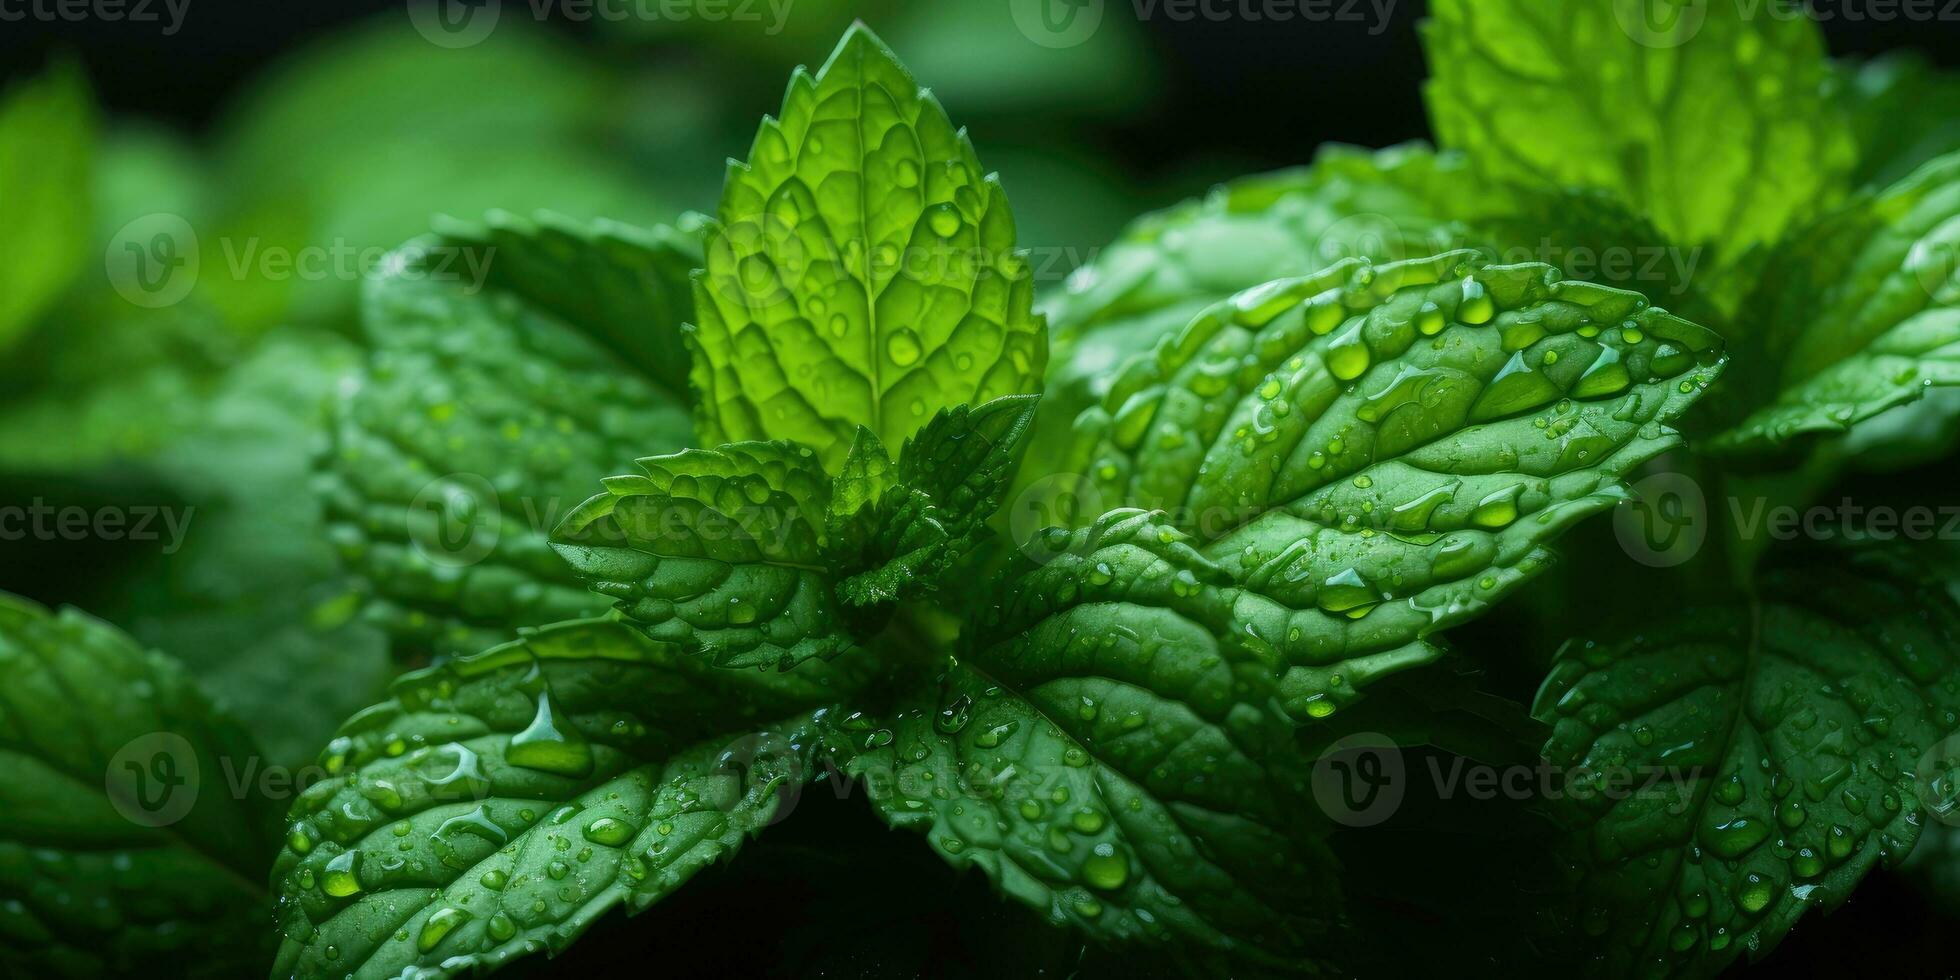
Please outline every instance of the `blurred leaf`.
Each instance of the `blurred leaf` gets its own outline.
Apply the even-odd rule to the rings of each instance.
[[[1960,76],[1937,69],[1916,53],[1899,51],[1864,63],[1840,66],[1844,95],[1859,145],[1859,162],[1852,174],[1853,185],[1883,186],[1901,179],[1932,158],[1960,148]]]
[[[140,310],[104,288],[72,294],[48,323],[0,363],[0,470],[70,472],[150,455],[193,423],[200,403],[240,347],[215,315],[190,303],[158,310]]]
[[[0,470],[74,472],[146,456],[191,425],[199,403],[244,344],[195,286],[197,269],[165,265],[161,279],[151,282],[153,249],[185,250],[191,246],[173,220],[195,221],[207,212],[209,193],[198,156],[187,144],[159,130],[126,126],[109,129],[100,146],[87,189],[79,195],[86,220],[76,227],[89,238],[85,251],[105,257],[105,266],[85,265],[86,273],[0,363]],[[180,276],[192,276],[189,291],[176,299]]]
[[[171,130],[143,124],[115,124],[105,131],[93,174],[91,224],[93,241],[104,248],[131,221],[158,212],[177,214],[195,223],[207,218],[216,202],[208,162],[194,146]]]
[[[179,437],[158,453],[153,465],[180,496],[181,550],[157,558],[152,567],[127,585],[119,617],[141,640],[177,652],[227,708],[244,721],[275,761],[293,766],[307,761],[347,715],[376,699],[392,671],[381,633],[350,621],[354,608],[349,584],[338,578],[336,558],[312,487],[314,456],[324,443],[326,406],[360,369],[361,352],[349,342],[325,335],[275,335],[257,354],[233,370]]]
[[[689,49],[708,49],[717,61],[745,58],[770,89],[796,65],[807,63],[828,50],[856,19],[877,25],[888,22],[901,6],[899,0],[760,0],[747,6],[741,16],[731,16],[731,5],[724,0],[674,0],[656,8],[662,16],[627,17],[611,22],[618,35],[644,41],[672,41]]]
[[[0,212],[5,214],[10,247],[6,263],[0,263],[0,352],[10,346],[82,268],[89,238],[88,184],[95,139],[92,99],[78,67],[63,63],[40,77],[13,86],[0,95]]]
[[[1772,242],[1792,224],[1836,202],[1856,156],[1850,125],[1844,109],[1825,97],[1828,72],[1821,29],[1806,16],[1757,16],[1738,4],[1621,2],[1542,3],[1531,0],[1435,0],[1422,32],[1432,74],[1424,89],[1439,144],[1468,153],[1480,174],[1491,179],[1595,189],[1613,194],[1672,238],[1686,244],[1719,243],[1727,260],[1755,242]]]
[[[1,754],[6,778],[0,780],[0,974],[81,978],[146,974],[208,977],[247,976],[263,955],[264,871],[274,851],[275,812],[249,782],[263,763],[240,728],[212,707],[177,663],[143,650],[114,627],[68,608],[56,613],[16,597],[0,595]]]
[[[472,217],[494,208],[526,213],[543,209],[582,219],[608,217],[648,225],[672,212],[659,206],[653,188],[613,161],[602,139],[613,81],[575,48],[511,17],[478,45],[450,49],[430,43],[394,14],[306,51],[258,82],[258,92],[233,109],[218,148],[218,167],[234,197],[226,218],[205,229],[206,274],[243,284],[224,305],[236,318],[259,323],[292,318],[315,324],[345,321],[354,310],[359,281],[373,275],[381,255],[426,229],[437,213]],[[310,266],[287,272],[275,263],[308,249]]]
[[[1093,10],[1100,19],[1078,41],[1075,30],[1057,32],[1038,22],[1021,23],[1029,2],[915,4],[890,19],[884,35],[919,76],[929,78],[957,117],[986,114],[1012,119],[1021,114],[1105,118],[1146,104],[1157,94],[1157,67],[1139,22],[1127,16],[1127,4],[1096,4],[1077,14],[1085,28]],[[991,134],[977,134],[990,147]]]

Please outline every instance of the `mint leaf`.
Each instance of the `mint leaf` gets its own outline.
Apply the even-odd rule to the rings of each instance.
[[[644,475],[607,478],[606,489],[572,511],[553,534],[553,547],[594,590],[615,599],[621,611],[650,636],[702,654],[717,666],[788,668],[813,657],[831,658],[853,645],[830,593],[831,577],[824,550],[830,486],[811,449],[779,443],[738,443],[640,460]]]
[[[1713,975],[1745,951],[1754,959],[1779,942],[1808,908],[1834,909],[1872,867],[1903,858],[1920,832],[1922,800],[1931,804],[1937,744],[1960,729],[1960,670],[1950,640],[1960,625],[1960,607],[1919,569],[1887,553],[1853,552],[1825,556],[1768,575],[1757,604],[1688,611],[1640,624],[1638,632],[1618,642],[1569,644],[1540,692],[1533,714],[1554,727],[1543,757],[1570,774],[1567,793],[1550,803],[1570,828],[1568,854],[1581,878],[1581,929],[1599,943],[1609,973],[1646,975]],[[1585,792],[1630,776],[1644,793]],[[1945,802],[1951,806],[1953,773],[1945,773]]]
[[[883,715],[845,717],[831,738],[848,774],[862,779],[873,806],[892,825],[923,830],[936,851],[958,866],[980,867],[1005,892],[1057,924],[1070,924],[1105,942],[1193,948],[1296,968],[1322,954],[1338,903],[1338,886],[1304,782],[1313,767],[1293,750],[1289,721],[1275,709],[1275,670],[1270,658],[1225,630],[1232,604],[1218,574],[1175,532],[1144,512],[1117,513],[1074,535],[1052,563],[1025,566],[988,590],[997,604],[974,625],[937,684],[902,699]]]
[[[791,80],[780,119],[764,119],[747,162],[730,165],[716,226],[709,229],[705,273],[696,283],[693,382],[700,399],[698,423],[704,444],[781,438],[810,445],[829,468],[841,464],[858,426],[866,426],[886,444],[899,444],[946,407],[1037,390],[1046,359],[1045,332],[1031,309],[1032,280],[1025,257],[1014,251],[1014,223],[997,178],[984,175],[967,138],[869,30],[857,24],[815,76],[800,69]]]
[[[1433,75],[1424,91],[1441,145],[1464,150],[1487,178],[1536,185],[1569,185],[1612,192],[1674,239],[1687,244],[1716,243],[1729,261],[1752,243],[1775,241],[1793,223],[1836,201],[1854,164],[1856,149],[1844,108],[1826,93],[1829,70],[1819,29],[1805,17],[1756,15],[1735,4],[1641,0],[1548,4],[1526,0],[1438,0],[1422,33]]]
[[[0,272],[0,352],[27,330],[82,269],[90,226],[89,185],[95,139],[92,97],[78,67],[62,63],[41,77],[17,83],[0,94],[0,197],[7,205],[9,236],[26,247],[15,247]]]
[[[689,256],[670,233],[604,223],[587,228],[545,218],[533,223],[495,214],[482,225],[460,229],[461,237],[422,239],[389,258],[386,275],[370,286],[363,319],[373,351],[365,378],[341,403],[323,486],[332,538],[372,599],[364,615],[393,634],[400,652],[466,653],[518,627],[595,613],[604,608],[548,547],[547,533],[599,480],[639,454],[680,448],[693,440],[681,391],[663,386],[657,351],[672,350],[684,295],[670,291]]]
[[[1721,370],[1720,343],[1710,332],[1649,305],[1638,294],[1567,280],[1545,264],[1489,265],[1464,251],[1379,266],[1352,259],[1315,276],[1271,282],[1212,307],[1149,356],[1132,360],[1104,400],[1076,423],[1087,451],[1077,460],[1078,497],[1091,508],[1158,507],[1236,582],[1261,600],[1243,611],[1245,641],[1269,644],[1295,669],[1284,693],[1290,709],[1320,718],[1354,695],[1354,682],[1437,656],[1434,634],[1475,617],[1551,562],[1550,539],[1627,495],[1621,478],[1681,439],[1667,424],[1695,401]]]
[[[833,545],[853,552],[842,564],[848,568],[870,568],[840,582],[839,594],[847,604],[866,606],[917,596],[937,589],[951,570],[990,534],[987,523],[1000,504],[1033,419],[1038,396],[1007,396],[975,408],[960,406],[944,410],[904,446],[894,472],[899,490],[885,494],[872,514],[860,519],[867,529],[843,532],[867,538],[853,547],[838,540]],[[856,486],[873,479],[867,474],[879,467],[867,455],[876,448],[875,438],[862,430],[838,483]]]
[[[275,872],[283,939],[273,973],[303,978],[365,975],[445,977],[494,968],[523,955],[562,948],[612,907],[640,912],[788,812],[810,768],[811,728],[823,705],[848,693],[849,677],[822,668],[781,675],[716,671],[614,622],[556,624],[521,639],[398,680],[390,700],[352,717],[321,758],[328,777],[300,797]]]
[[[499,209],[474,222],[438,217],[434,229],[450,244],[485,256],[489,284],[521,296],[537,297],[556,315],[605,346],[669,392],[687,395],[688,352],[677,326],[692,316],[690,277],[701,258],[697,238],[662,225],[644,228],[604,219],[581,223],[546,211],[528,219]]]
[[[1920,399],[1930,387],[1960,384],[1960,283],[1955,280],[1960,241],[1953,218],[1960,215],[1960,153],[1936,159],[1885,191],[1861,196],[1847,208],[1793,235],[1771,259],[1752,307],[1774,332],[1763,339],[1775,400],[1717,438],[1714,448],[1730,451],[1763,451],[1809,432],[1841,432],[1890,409]]]
[[[233,791],[230,774],[254,772],[262,761],[241,728],[215,710],[177,663],[140,648],[116,628],[67,608],[55,614],[23,599],[0,594],[0,769],[0,897],[0,972],[18,976],[80,977],[158,972],[188,976],[235,976],[258,968],[264,862],[276,847],[271,813],[258,795]]]
[[[1125,359],[1154,347],[1205,308],[1241,290],[1280,278],[1309,274],[1347,257],[1392,261],[1431,253],[1463,243],[1467,232],[1458,222],[1481,212],[1480,191],[1459,154],[1439,154],[1415,142],[1377,152],[1336,144],[1320,149],[1312,165],[1231,181],[1204,196],[1140,218],[1068,280],[1066,291],[1045,299],[1043,309],[1053,329],[1055,355],[1047,380],[1049,407],[1064,424],[1104,390]]]

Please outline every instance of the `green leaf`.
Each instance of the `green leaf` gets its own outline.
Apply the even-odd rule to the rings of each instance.
[[[1845,111],[1826,91],[1830,74],[1820,30],[1806,17],[1751,15],[1739,4],[1644,0],[1548,4],[1527,0],[1437,0],[1422,33],[1433,75],[1424,91],[1441,145],[1464,150],[1485,177],[1531,185],[1569,185],[1611,192],[1679,243],[1720,245],[1723,259],[1732,260],[1754,242],[1773,242],[1793,223],[1836,201],[1855,162],[1856,147]]]
[[[0,272],[0,352],[12,344],[82,270],[90,233],[89,186],[95,139],[92,97],[78,67],[63,63],[41,77],[15,84],[0,94],[0,198],[7,212],[8,235],[16,244]]]
[[[177,663],[144,650],[115,628],[68,608],[55,614],[16,596],[0,597],[0,769],[7,777],[0,781],[0,972],[18,976],[88,977],[156,972],[188,976],[236,976],[258,968],[265,861],[275,849],[273,814],[250,788],[235,789],[232,779],[250,780],[263,762],[240,727],[214,710]]]
[[[678,449],[693,441],[682,393],[664,386],[658,352],[672,349],[685,294],[670,291],[689,254],[672,234],[607,223],[585,227],[543,218],[534,223],[494,214],[481,226],[452,226],[460,237],[420,240],[394,255],[366,298],[365,324],[372,351],[365,380],[341,401],[323,487],[332,537],[372,600],[365,615],[395,636],[399,653],[467,653],[519,627],[597,613],[604,607],[548,547],[548,531],[602,478],[638,455]]]
[[[1461,156],[1437,154],[1424,145],[1412,143],[1374,152],[1336,144],[1321,148],[1311,166],[1244,178],[1216,187],[1209,195],[1139,218],[1068,280],[1067,291],[1048,298],[1042,307],[1054,331],[1055,357],[1048,375],[1048,399],[1079,398],[1074,404],[1054,407],[1064,422],[1105,390],[1110,378],[1128,357],[1150,349],[1205,308],[1241,290],[1280,278],[1314,273],[1344,258],[1361,257],[1389,261],[1424,255],[1464,243],[1466,232],[1456,221],[1481,213],[1478,191]]]
[[[559,950],[616,905],[640,912],[789,811],[809,770],[813,720],[855,682],[842,672],[814,669],[787,674],[717,671],[614,622],[588,621],[553,625],[522,639],[406,676],[395,685],[392,699],[352,717],[321,758],[328,776],[299,799],[274,873],[283,939],[273,974],[305,978],[358,975],[444,977],[491,969],[526,954]]]
[[[900,490],[878,499],[874,514],[839,522],[833,518],[832,548],[848,550],[850,560],[837,562],[847,568],[868,568],[839,584],[839,595],[847,604],[869,606],[917,596],[938,589],[957,564],[991,534],[987,525],[1005,493],[1034,415],[1038,396],[1006,396],[975,408],[961,405],[943,411],[902,448],[894,476]],[[856,485],[870,482],[879,465],[867,457],[877,449],[875,438],[862,429],[838,482]],[[838,539],[845,535],[863,535],[867,540],[853,544]],[[847,499],[856,500],[862,493],[852,490]],[[841,509],[833,496],[832,514]]]
[[[1775,331],[1764,339],[1766,370],[1756,372],[1775,399],[1714,441],[1720,451],[1763,451],[1806,433],[1845,431],[1892,408],[1920,399],[1930,387],[1960,384],[1960,283],[1955,280],[1960,251],[1960,153],[1933,161],[1882,193],[1862,195],[1844,210],[1795,234],[1772,257],[1752,308]]]
[[[1073,535],[1048,564],[1025,563],[989,590],[998,604],[970,630],[938,684],[901,700],[883,717],[855,715],[841,720],[832,739],[849,775],[862,779],[872,804],[890,824],[925,831],[933,848],[956,865],[981,867],[1001,890],[1057,924],[1073,925],[1101,942],[1194,949],[1298,969],[1327,952],[1326,938],[1339,906],[1339,890],[1305,783],[1313,766],[1292,749],[1290,724],[1277,708],[1276,665],[1255,645],[1235,641],[1229,628],[1232,598],[1219,573],[1177,533],[1145,512],[1118,512]]]
[[[1038,390],[1046,358],[1046,333],[1031,309],[1032,279],[1025,257],[1014,250],[1014,224],[997,177],[984,176],[968,139],[867,28],[852,27],[816,76],[800,69],[792,78],[780,119],[764,119],[747,163],[731,163],[716,225],[709,230],[705,274],[696,281],[693,382],[701,402],[697,421],[704,444],[781,438],[812,446],[828,468],[840,465],[860,424],[891,446],[914,434],[943,408]]]
[[[1935,744],[1960,729],[1960,664],[1953,653],[1960,607],[1920,570],[1882,553],[1850,551],[1771,573],[1754,605],[1685,611],[1641,622],[1638,632],[1619,642],[1570,644],[1541,690],[1533,714],[1554,727],[1543,757],[1569,774],[1566,794],[1549,802],[1570,828],[1569,855],[1581,880],[1581,928],[1599,942],[1606,973],[1651,976],[1712,976],[1745,951],[1755,960],[1774,946],[1809,908],[1834,909],[1873,866],[1902,858],[1918,836]],[[1645,788],[1639,793],[1598,791],[1616,780]]]
[[[734,443],[712,450],[693,449],[638,461],[645,474],[605,479],[606,490],[577,507],[552,534],[553,546],[594,590],[615,600],[621,611],[651,637],[700,654],[719,667],[790,667],[814,657],[831,658],[853,646],[831,593],[831,575],[824,551],[830,482],[809,448],[779,443]]]
[[[554,314],[602,344],[671,393],[687,396],[688,352],[677,326],[692,316],[690,277],[701,259],[697,236],[665,226],[642,228],[603,218],[584,223],[545,211],[529,219],[498,209],[477,222],[438,217],[434,229],[449,243],[487,255],[487,284],[546,303]]]
[[[1293,669],[1285,693],[1289,709],[1320,718],[1354,696],[1360,681],[1436,657],[1435,633],[1474,618],[1552,562],[1549,540],[1628,495],[1623,476],[1682,439],[1666,424],[1693,403],[1723,368],[1718,338],[1628,292],[1561,278],[1545,264],[1487,265],[1469,251],[1379,265],[1351,259],[1315,276],[1270,282],[1208,309],[1149,356],[1132,360],[1100,405],[1076,423],[1087,451],[1074,463],[1082,518],[1112,507],[1158,507],[1259,603],[1242,610],[1245,641],[1270,644]]]

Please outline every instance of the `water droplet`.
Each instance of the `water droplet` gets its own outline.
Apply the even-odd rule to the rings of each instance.
[[[548,692],[538,694],[536,712],[530,725],[512,738],[506,751],[506,758],[511,764],[535,770],[576,777],[590,773],[594,762],[591,747],[575,728],[559,716]]]
[[[1745,912],[1758,913],[1767,907],[1774,895],[1775,885],[1761,873],[1752,872],[1747,874],[1736,889],[1736,902]]]
[[[1351,618],[1360,618],[1382,601],[1382,596],[1355,568],[1349,567],[1327,578],[1316,594],[1316,601],[1323,610],[1343,614]]]
[[[1771,831],[1765,822],[1745,816],[1736,816],[1717,825],[1705,837],[1705,841],[1711,850],[1719,856],[1729,858],[1741,857],[1766,839]]]
[[[1105,841],[1095,845],[1082,867],[1082,875],[1085,882],[1093,888],[1106,891],[1122,887],[1128,880],[1129,868],[1126,856],[1113,843]]]
[[[928,222],[933,233],[942,238],[951,238],[960,228],[962,223],[959,214],[952,204],[941,204],[933,207],[930,212]]]
[[[593,843],[610,847],[619,847],[629,842],[638,833],[638,828],[622,820],[611,817],[602,817],[588,824],[584,831],[584,838]]]
[[[325,867],[322,877],[322,890],[329,896],[339,898],[351,897],[361,892],[362,888],[359,878],[361,855],[359,851],[347,851],[332,859]]]
[[[894,364],[900,367],[907,367],[917,362],[923,351],[920,339],[916,333],[906,328],[901,328],[890,336],[887,342],[887,355]]]
[[[1478,325],[1488,322],[1494,314],[1494,304],[1482,283],[1474,278],[1467,278],[1462,282],[1461,299],[1457,309],[1457,318],[1460,322],[1471,325]]]
[[[1350,381],[1359,378],[1372,363],[1372,353],[1362,337],[1363,320],[1332,340],[1327,350],[1326,361],[1330,373],[1339,380]]]
[[[469,920],[470,914],[461,909],[452,907],[444,907],[431,914],[424,924],[417,940],[417,946],[420,951],[426,953],[431,951],[458,926]]]
[[[962,694],[941,709],[935,719],[935,728],[944,734],[956,734],[966,726],[970,718],[972,701],[969,696]]]
[[[515,923],[508,914],[500,911],[494,914],[486,923],[488,936],[499,943],[507,941],[515,935],[516,931]]]

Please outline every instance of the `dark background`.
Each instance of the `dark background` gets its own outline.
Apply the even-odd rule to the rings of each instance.
[[[609,919],[557,961],[527,961],[505,975],[589,975],[600,970],[680,976],[1139,976],[1151,973],[1149,963],[1101,961],[1058,932],[1034,927],[1032,914],[997,901],[982,876],[954,874],[910,835],[885,831],[856,799],[839,799],[820,785],[807,792],[793,821],[773,829],[743,860],[707,872],[668,902],[636,920]],[[1149,20],[1144,26],[1162,80],[1153,99],[1115,118],[1078,120],[1073,137],[1146,188],[1136,210],[1159,206],[1200,188],[1208,176],[1304,163],[1318,144],[1331,140],[1378,146],[1428,135],[1418,85],[1425,72],[1417,38],[1422,3],[1404,0],[1378,34],[1373,24],[1276,23]],[[152,26],[102,23],[0,23],[0,76],[32,74],[59,52],[80,57],[102,103],[114,115],[147,117],[203,137],[241,87],[281,55],[349,23],[403,8],[400,0],[264,3],[247,0],[193,0],[180,34],[160,38]],[[1754,974],[1797,976],[1952,976],[1953,922],[1938,917],[1901,883],[1882,873],[1872,876],[1843,910],[1807,920]],[[1944,67],[1960,64],[1960,25],[1836,21],[1824,24],[1833,56],[1917,50]],[[1518,964],[1441,949],[1409,949],[1431,969],[1471,975],[1516,975]],[[82,570],[51,568],[38,591],[59,602],[63,577]],[[593,24],[559,24],[558,28],[602,48]],[[1131,2],[1111,0],[1106,17],[1133,16]],[[1449,881],[1464,903],[1477,901],[1475,891]],[[752,118],[776,107],[766,99],[753,106]],[[984,160],[988,133],[975,130]],[[802,57],[815,63],[826,51],[816,48]]]
[[[1165,78],[1154,100],[1127,118],[1097,124],[1082,136],[1135,174],[1180,173],[1191,158],[1233,158],[1253,170],[1305,162],[1314,146],[1330,140],[1380,146],[1428,135],[1418,85],[1425,72],[1417,35],[1426,0],[1396,0],[1385,28],[1374,23],[1253,22],[1238,18],[1218,22],[1152,17],[1143,22]],[[404,7],[402,0],[323,0],[319,2],[255,2],[251,0],[192,0],[180,33],[164,39],[144,26],[96,22],[0,24],[0,75],[34,72],[54,51],[78,52],[103,102],[114,112],[142,115],[198,130],[207,127],[238,87],[283,53],[341,26]],[[1822,25],[1834,56],[1867,56],[1904,49],[1918,51],[1942,67],[1960,66],[1960,25],[1838,18]],[[1108,0],[1105,17],[1134,17],[1139,0]],[[595,35],[601,24],[560,22],[557,26],[572,35]],[[922,0],[926,2],[991,3],[1002,0]],[[827,50],[811,50],[805,60],[818,62]],[[988,134],[975,132],[976,142],[984,149]],[[775,110],[771,103],[755,107],[758,113]]]

